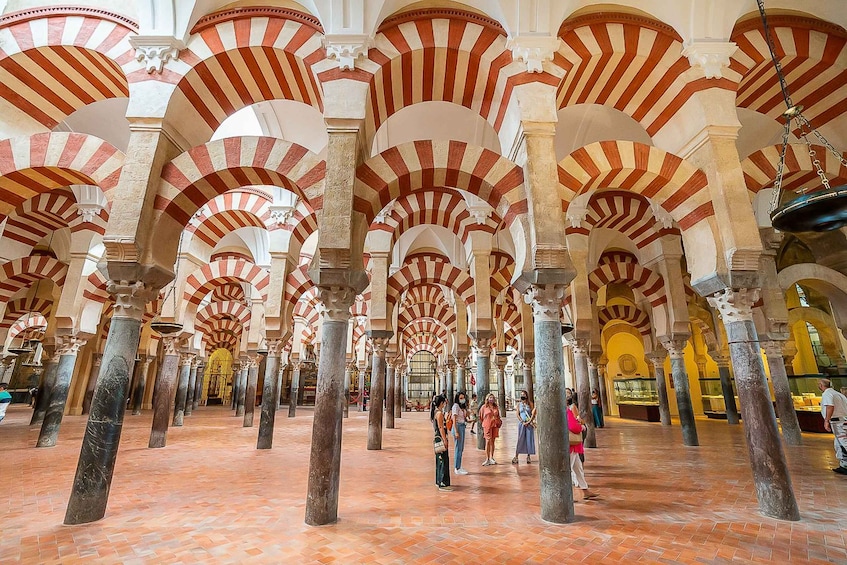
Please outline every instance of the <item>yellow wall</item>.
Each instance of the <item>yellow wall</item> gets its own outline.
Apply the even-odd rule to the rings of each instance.
[[[792,362],[792,364],[795,374],[801,374],[818,373],[819,371],[812,347],[805,321],[798,321],[791,327],[794,338],[797,353]]]

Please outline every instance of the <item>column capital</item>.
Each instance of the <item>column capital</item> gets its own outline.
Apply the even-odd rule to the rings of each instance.
[[[495,364],[497,368],[501,370],[505,368],[505,367],[508,362],[508,356],[504,355],[498,355],[500,354],[496,355],[495,356]]]
[[[161,74],[166,63],[171,59],[178,60],[181,49],[185,48],[185,44],[180,40],[172,36],[156,35],[152,36],[148,35],[132,35],[128,38],[130,44],[135,50],[136,60],[143,63],[148,74],[155,72]]]
[[[730,368],[730,359],[728,355],[719,354],[715,354],[710,354],[710,356],[715,363],[716,363],[719,368]]]
[[[477,336],[479,337],[472,337],[472,344],[478,351],[477,355],[490,354],[491,349],[494,344],[495,339],[492,337]]]
[[[337,286],[318,286],[318,297],[323,305],[323,309],[322,314],[325,321],[337,321],[346,322],[351,318],[350,308],[353,304],[357,294],[354,289],[349,287]]]
[[[57,357],[65,355],[77,355],[79,350],[86,344],[87,340],[71,336],[57,336],[56,341],[56,347],[55,354]]]
[[[708,297],[709,304],[719,312],[724,324],[746,321],[753,322],[753,314],[752,310],[753,306],[758,300],[761,294],[761,289],[757,288],[744,288],[736,289],[726,288]]]
[[[590,339],[580,338],[575,338],[570,341],[572,351],[575,356],[587,357],[589,353],[590,343]]]
[[[190,367],[193,363],[195,355],[191,353],[181,352],[180,355],[180,366],[186,366]]]
[[[285,344],[282,338],[272,338],[264,340],[268,351],[268,357],[279,357]]]
[[[164,355],[167,356],[169,355],[174,356],[179,354],[177,350],[178,342],[178,338],[174,336],[162,336],[162,346]]]
[[[723,70],[730,66],[730,58],[738,48],[734,42],[730,42],[700,39],[701,40],[687,40],[682,51],[682,55],[688,58],[691,67],[702,69],[707,79],[718,79],[723,78]]]
[[[652,363],[656,369],[662,369],[665,361],[668,355],[667,350],[661,349],[657,349],[645,355],[646,359]]]
[[[688,338],[663,338],[661,341],[662,346],[666,349],[672,359],[682,359],[684,355],[684,350],[688,342]]]
[[[299,359],[298,359],[290,361],[291,365],[293,371],[300,371],[303,363],[303,361]]]
[[[110,294],[114,295],[115,301],[113,317],[123,317],[130,318],[141,321],[146,309],[146,304],[156,298],[157,291],[142,281],[113,281],[108,282],[106,290]]]
[[[589,369],[596,368],[598,367],[599,362],[601,355],[600,353],[592,352],[587,355],[587,362]]]
[[[534,284],[529,286],[524,296],[524,302],[532,306],[533,314],[536,321],[552,321],[560,323],[562,303],[567,285],[561,284],[546,284],[542,285]]]
[[[531,367],[534,362],[534,353],[524,353],[523,355],[522,353],[522,358],[524,366],[528,366],[527,365]]]
[[[506,48],[512,52],[513,61],[522,63],[525,65],[527,73],[540,73],[544,72],[543,65],[544,62],[552,61],[561,43],[560,38],[550,35],[539,36],[527,35],[520,35],[511,39],[507,43]]]
[[[372,38],[365,34],[335,34],[331,33],[325,35],[323,39],[323,43],[328,58],[337,61],[338,68],[343,71],[353,71],[356,67],[356,60],[360,58],[367,59],[368,51],[372,43]]]
[[[374,352],[380,356],[384,358],[390,337],[378,336],[373,336],[369,336]]]
[[[760,342],[760,346],[764,351],[766,357],[769,358],[775,357],[776,358],[782,359],[785,346],[786,342],[784,341],[772,340]]]

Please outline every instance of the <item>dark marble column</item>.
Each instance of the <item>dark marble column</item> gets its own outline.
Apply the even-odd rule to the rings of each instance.
[[[166,446],[167,434],[170,418],[170,410],[173,403],[174,391],[178,376],[179,366],[179,355],[176,349],[177,337],[162,336],[163,360],[158,372],[154,389],[153,406],[153,421],[148,446],[150,448],[160,448]]]
[[[783,439],[787,445],[802,445],[802,436],[783,360],[783,353],[784,341],[765,341],[760,344],[764,350],[769,367],[776,401],[776,410],[781,426]]]
[[[568,437],[566,432],[567,422],[565,395],[564,364],[560,315],[565,285],[530,286],[526,296],[533,307],[535,358],[537,425],[540,483],[541,518],[549,522],[562,524],[574,521],[574,512]]]
[[[258,381],[259,366],[261,362],[260,356],[256,355],[250,359],[249,367],[247,375],[247,380],[246,393],[244,407],[244,412],[243,427],[252,427],[254,424],[254,418],[256,399],[256,392]]]
[[[92,364],[90,370],[82,405],[82,414],[84,415],[89,413],[92,400],[100,368],[102,356],[101,354],[96,353],[92,355]]]
[[[781,444],[775,414],[767,384],[758,336],[753,321],[752,306],[759,298],[759,289],[725,289],[709,298],[709,303],[719,311],[726,330],[737,389],[744,420],[744,428],[753,477],[761,512],[765,515],[776,519],[798,521],[800,517],[783,448]]]
[[[493,342],[493,338],[486,336],[481,336],[473,339],[477,352],[476,383],[476,390],[478,397],[479,406],[482,407],[485,402],[490,390],[489,378],[490,368],[490,353]],[[479,431],[476,435],[478,450],[485,450],[485,440],[483,432]]]
[[[317,379],[317,390],[311,446],[305,518],[306,524],[314,526],[337,522],[340,474],[343,410],[342,406],[344,389],[343,382],[346,357],[346,347],[350,313],[357,291],[344,287],[318,287],[319,299],[324,303],[321,349]]]
[[[43,371],[33,414],[30,422],[30,426],[42,424],[48,408],[52,391],[56,381],[59,357],[54,353],[54,349],[51,345],[48,352],[46,348],[42,351],[42,357]]]
[[[383,413],[385,398],[386,361],[385,357],[387,344],[391,336],[391,331],[371,331],[370,336],[373,346],[371,383],[367,449],[372,450],[382,450]]]
[[[497,354],[496,353],[495,358],[496,371],[498,387],[498,404],[501,418],[506,418],[506,406],[505,373],[505,367],[508,360],[508,356]]]
[[[257,442],[257,449],[272,449],[276,409],[278,402],[279,391],[277,387],[279,382],[280,366],[282,348],[284,344],[282,340],[269,338],[266,342],[268,350],[265,366],[262,401],[259,430]]]
[[[455,387],[455,363],[452,362],[452,360],[448,360],[445,365],[446,390],[447,392],[447,401],[449,406],[452,406],[452,402],[454,397]]]
[[[57,337],[56,355],[58,359],[55,381],[51,391],[47,409],[45,414],[36,446],[41,447],[51,447],[56,445],[58,435],[62,420],[79,349],[85,344],[85,340],[74,337]]]
[[[288,417],[291,418],[295,417],[297,402],[299,392],[300,372],[301,374],[302,361],[298,359],[291,360],[292,368],[292,378],[291,382]]]
[[[199,363],[199,358],[195,356],[191,363],[188,380],[186,394],[184,413],[186,417],[191,416],[193,412],[194,398],[196,390],[196,384],[197,370]]]
[[[646,355],[647,359],[651,362],[654,368],[659,406],[660,420],[662,425],[667,426],[673,425],[670,412],[666,378],[664,367],[664,362],[667,357],[667,351],[663,349],[658,349]]]
[[[718,366],[722,392],[725,404],[727,419],[727,423],[731,425],[737,425],[740,420],[738,409],[735,400],[735,396],[732,385],[730,370],[730,362],[728,357],[724,355],[717,355],[712,357]]]
[[[276,398],[276,410],[280,410],[282,403],[283,379],[284,377],[285,367],[280,361],[280,366],[277,373]]]
[[[607,365],[604,363],[597,363],[599,392],[602,411],[605,416],[609,416],[609,402],[606,387],[606,369]]]
[[[158,290],[147,287],[141,282],[131,284],[110,282],[107,288],[110,293],[115,295],[115,303],[109,331],[105,344],[101,368],[91,405],[91,409],[82,442],[79,460],[64,521],[66,525],[83,524],[101,519],[105,513],[121,436],[123,419],[126,409],[131,373],[139,343],[141,323],[146,304],[156,296]]]
[[[241,365],[237,360],[232,365],[232,385],[231,389],[232,393],[231,400],[231,410],[236,410],[239,396],[240,373]]]
[[[456,370],[456,387],[457,391],[468,393],[466,374],[465,360],[459,359],[456,363],[455,372]],[[400,394],[402,395],[402,389],[397,390],[401,390]]]
[[[587,362],[589,377],[589,381],[590,391],[597,390],[599,396],[599,374],[598,365],[601,353],[597,352],[590,352],[587,358]]]
[[[132,415],[140,415],[143,407],[143,400],[145,393],[149,367],[152,360],[150,356],[142,356],[140,363],[136,363],[136,369],[138,376],[133,396]]]
[[[350,386],[350,384],[355,368],[355,362],[348,362],[345,367],[345,371],[344,394],[345,399],[343,407],[343,417],[348,419],[349,415]]]
[[[387,385],[386,404],[386,416],[385,421],[387,429],[394,429],[395,425],[395,379],[395,369],[392,358],[386,365],[386,381]]]
[[[193,410],[195,410],[199,407],[201,400],[203,388],[205,372],[205,362],[201,360],[197,367],[195,383],[195,388],[193,398]]]
[[[246,400],[248,375],[249,368],[251,363],[247,358],[243,358],[240,365],[239,380],[239,387],[236,408],[236,417],[244,417]]]
[[[359,369],[358,378],[358,392],[357,403],[359,412],[363,412],[365,408],[364,403],[365,380],[366,374],[365,367],[361,366]]]
[[[584,442],[584,447],[596,448],[596,434],[593,417],[591,410],[590,395],[590,380],[588,363],[589,349],[590,343],[588,339],[575,339],[572,343],[572,350],[574,359],[575,381],[580,416],[587,430]],[[539,351],[536,344],[536,356]]]
[[[395,410],[394,414],[395,418],[402,418],[404,404],[403,402],[404,398],[402,382],[402,366],[399,362],[399,358],[395,363],[394,370],[395,406]]]
[[[194,355],[183,353],[180,360],[180,370],[179,377],[175,399],[175,405],[172,426],[177,427],[183,426],[188,390],[191,369],[193,364]]]
[[[689,446],[699,446],[699,444],[690,392],[689,382],[684,357],[684,349],[687,343],[688,338],[664,339],[661,343],[669,353],[675,392],[684,445]]]
[[[523,366],[522,370],[523,374],[524,386],[528,394],[529,399],[533,402],[535,402],[535,398],[533,378],[534,353],[523,353]]]

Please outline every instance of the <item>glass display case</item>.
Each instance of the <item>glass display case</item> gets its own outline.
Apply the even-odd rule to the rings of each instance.
[[[643,377],[637,377],[626,379],[618,379],[614,381],[614,389],[615,401],[618,406],[620,417],[655,422],[660,422],[658,406],[658,393],[656,383],[654,379]]]
[[[709,418],[726,419],[726,405],[721,384],[720,378],[700,378],[699,381],[704,414]],[[740,405],[736,393],[736,407]],[[734,383],[732,379],[733,391],[735,390]]]
[[[842,375],[834,376],[819,374],[805,374],[801,375],[788,375],[789,386],[800,426],[803,431],[825,433],[827,432],[823,427],[823,419],[820,412],[820,403],[822,394],[818,387],[818,381],[822,378],[830,379],[835,390],[839,390],[843,387],[847,387],[847,376]]]

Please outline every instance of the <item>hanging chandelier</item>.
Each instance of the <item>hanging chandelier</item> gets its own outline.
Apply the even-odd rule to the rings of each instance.
[[[174,315],[176,315],[177,305],[177,296],[175,292],[175,288],[178,280],[179,270],[179,265],[182,243],[182,234],[180,234],[177,256],[174,265],[174,278],[169,289],[162,299],[159,310],[151,321],[150,326],[151,330],[162,336],[171,336],[178,333],[183,329],[183,325],[175,321],[163,321],[161,318],[161,312],[169,297],[172,297]]]
[[[786,110],[782,115],[784,119],[784,126],[781,151],[769,210],[772,226],[780,231],[791,232],[822,232],[834,230],[847,225],[847,185],[832,187],[823,169],[809,138],[811,134],[847,168],[847,159],[816,129],[802,113],[804,107],[793,103],[790,95],[782,67],[777,57],[764,6],[764,0],[757,0],[767,46],[776,71]],[[821,188],[814,190],[800,190],[801,195],[781,205],[782,197],[782,187],[787,149],[792,123],[796,123],[800,136],[807,147],[810,159],[820,180]]]

